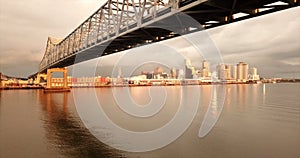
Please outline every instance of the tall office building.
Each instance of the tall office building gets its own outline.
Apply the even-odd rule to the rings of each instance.
[[[194,74],[195,74],[195,69],[192,65],[190,60],[189,59],[185,59],[185,70],[184,71],[186,80],[187,79],[192,79]]]
[[[118,74],[117,78],[122,78],[123,77],[122,68],[120,67],[118,67]]]
[[[177,72],[176,68],[172,68],[170,71],[170,74],[172,79],[176,79],[177,77],[177,75],[176,70]]]
[[[177,78],[178,79],[184,79],[184,70],[182,69],[180,69],[176,72],[178,72],[177,75],[178,73]]]
[[[203,60],[202,65],[202,69],[206,69],[206,70],[210,71],[210,64],[207,60]]]
[[[254,67],[250,69],[250,74],[253,75],[257,75],[257,68]]]
[[[205,78],[210,77],[211,77],[210,67],[210,63],[206,60],[205,59],[202,63],[201,77]]]
[[[237,65],[237,81],[241,82],[245,82],[248,81],[248,71],[249,65],[247,63],[243,62],[239,62]]]
[[[227,80],[231,79],[231,70],[229,65],[225,64],[219,64],[217,67],[217,75],[219,80]]]
[[[210,77],[210,72],[206,69],[202,69],[201,73],[201,77]]]
[[[235,65],[233,65],[231,71],[232,69],[232,79],[236,80],[237,78],[237,66]]]
[[[226,74],[226,78],[227,80],[231,79],[231,69],[230,65],[225,65]]]
[[[260,79],[258,73],[257,72],[257,68],[254,67],[250,69],[249,80],[251,80],[256,81]]]
[[[224,73],[225,75],[225,64],[220,64],[218,65],[217,66],[217,75],[219,80],[223,80],[225,78]]]
[[[185,59],[185,66],[190,67],[188,68],[192,67],[191,61],[189,59]]]
[[[163,72],[163,68],[161,67],[156,67],[154,70],[154,74],[157,75],[158,74],[162,74]]]
[[[185,66],[185,78],[188,79],[192,79],[193,77],[193,72],[191,68],[187,66]]]
[[[249,65],[245,63],[244,65],[243,63],[243,79],[247,81],[248,79],[248,75]]]

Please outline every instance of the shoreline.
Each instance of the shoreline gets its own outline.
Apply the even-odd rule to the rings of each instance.
[[[69,87],[70,89],[75,88],[104,88],[121,87],[133,87],[158,86],[184,86],[203,85],[215,85],[234,84],[276,84],[273,82],[258,82],[260,83],[252,82],[227,82],[229,83],[223,82],[216,82],[212,83],[201,83],[195,84],[191,83],[175,84],[136,84],[110,85],[92,86],[71,86]],[[39,89],[43,89],[45,90],[46,88],[42,86],[8,86],[6,87],[0,87],[0,90],[24,90]],[[299,81],[297,82],[293,82],[289,81],[291,82],[275,82],[278,83],[300,83]],[[54,89],[57,88],[61,88],[59,87],[54,87]]]

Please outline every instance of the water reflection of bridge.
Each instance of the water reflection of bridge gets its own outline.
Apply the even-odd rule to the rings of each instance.
[[[71,106],[69,105],[73,104],[70,93],[43,93],[43,91],[38,91],[38,98],[42,109],[44,113],[43,118],[45,126],[47,140],[58,150],[63,154],[69,157],[121,157],[121,152],[111,148],[97,140],[94,136],[89,133],[89,131],[77,120],[81,120],[76,116],[76,112],[73,105]]]

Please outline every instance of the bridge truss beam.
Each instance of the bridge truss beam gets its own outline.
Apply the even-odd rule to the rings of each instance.
[[[192,17],[199,22],[201,26],[208,29],[233,22],[246,19],[265,14],[285,9],[292,7],[299,6],[299,0],[281,0],[281,4],[274,0],[186,0],[109,0],[64,39],[60,40],[49,37],[47,43],[45,53],[39,66],[39,72],[45,72],[48,68],[59,67],[65,67],[74,64],[77,55],[82,54],[83,58],[75,62],[79,62],[102,56],[107,55],[142,45],[151,43],[175,37],[179,35],[201,30],[198,26],[189,26],[185,25],[177,27],[182,31],[174,32],[158,28],[145,27],[175,14],[179,11],[184,13]],[[243,14],[243,17],[236,17],[237,14]],[[196,27],[196,30],[191,30],[190,27]],[[175,26],[175,24],[167,24]],[[100,53],[102,50],[103,54]]]

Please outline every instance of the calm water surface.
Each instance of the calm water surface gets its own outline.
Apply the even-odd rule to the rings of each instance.
[[[44,94],[42,90],[10,90],[0,91],[0,158],[21,157],[115,157],[183,157],[218,158],[249,157],[296,158],[300,158],[300,84],[290,84],[226,85],[226,99],[219,120],[209,134],[203,138],[198,138],[198,132],[211,98],[211,92],[214,87],[213,85],[193,86],[186,86],[185,88],[195,88],[200,89],[201,94],[199,99],[200,105],[196,115],[191,125],[184,134],[175,141],[164,148],[148,152],[132,153],[114,149],[100,142],[85,128],[76,110],[72,93],[58,93]],[[168,95],[165,106],[157,114],[152,117],[140,119],[128,115],[119,109],[114,100],[111,88],[85,89],[77,89],[78,93],[86,94],[95,92],[99,102],[109,118],[121,127],[134,131],[147,131],[159,128],[171,120],[179,106],[182,87],[175,86],[173,87],[165,87]],[[148,94],[150,87],[130,87],[130,93],[137,104],[147,104],[151,99]],[[85,107],[89,108],[88,101]],[[122,87],[116,88],[122,91]]]

